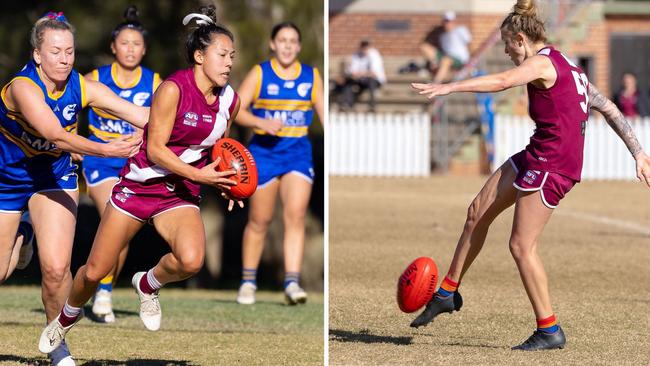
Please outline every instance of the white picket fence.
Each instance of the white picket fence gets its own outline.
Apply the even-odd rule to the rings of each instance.
[[[329,174],[347,176],[428,176],[430,172],[430,116],[426,114],[368,114],[346,113],[331,113],[327,130],[327,138],[329,153]]]
[[[602,180],[606,179],[623,180],[636,180],[635,163],[624,143],[599,115],[598,117],[588,120],[586,132],[582,178],[588,180]],[[493,169],[497,168],[513,154],[520,151],[527,145],[534,128],[533,121],[527,116],[517,116],[497,115],[495,121],[495,155]],[[640,143],[647,150],[650,146],[650,118],[634,120],[630,122]]]
[[[431,127],[430,116],[426,114],[379,114],[331,113],[327,133],[327,140],[329,151],[329,174],[345,176],[426,176],[430,174],[431,160]],[[618,179],[627,180],[636,179],[635,164],[625,145],[611,128],[599,116],[589,120],[587,124],[582,178],[588,180]],[[526,116],[497,115],[495,121],[495,149],[494,168],[498,167],[512,155],[522,150],[528,143],[534,128],[532,120]],[[650,117],[630,122],[640,142],[646,149],[650,149]]]

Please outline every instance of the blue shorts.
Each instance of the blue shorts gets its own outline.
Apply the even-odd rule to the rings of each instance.
[[[82,171],[85,179],[88,186],[94,186],[102,183],[108,179],[112,179],[116,180],[119,179],[119,174],[121,170],[126,163],[127,159],[123,158],[84,156],[83,161],[83,167]]]
[[[295,173],[299,175],[309,182],[313,184],[314,172],[311,153],[294,156],[288,156],[280,154],[272,154],[269,150],[254,144],[250,144],[249,149],[255,160],[258,172],[258,188],[262,188],[277,178],[289,173]]]
[[[66,171],[62,177],[57,179],[39,179],[30,183],[16,183],[5,177],[0,176],[0,212],[17,213],[24,211],[30,198],[36,193],[48,191],[74,191],[78,190],[78,178],[76,173],[77,165],[73,163]]]

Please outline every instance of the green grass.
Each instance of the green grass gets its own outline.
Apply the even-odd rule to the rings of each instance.
[[[310,293],[309,302],[303,306],[285,306],[281,292],[258,292],[258,302],[251,306],[242,306],[235,303],[236,291],[216,291],[165,289],[160,293],[163,318],[161,329],[157,332],[146,331],[138,316],[138,297],[129,289],[118,289],[114,292],[115,324],[98,324],[84,318],[65,338],[78,365],[272,365],[312,365],[323,364],[323,294]],[[40,289],[35,287],[0,286],[0,365],[48,365],[47,358],[38,351],[38,338],[44,326],[45,318],[40,297]]]
[[[423,179],[330,178],[329,365],[650,365],[650,249],[648,188],[636,182],[586,182],[578,184],[567,196],[553,214],[539,241],[539,251],[548,274],[552,305],[568,338],[565,350],[527,353],[510,351],[510,347],[524,341],[535,329],[535,318],[508,247],[514,209],[507,210],[491,227],[484,248],[463,280],[460,290],[465,302],[461,312],[442,315],[426,328],[414,329],[408,325],[420,313],[404,314],[397,307],[395,291],[398,277],[413,259],[420,256],[431,256],[437,263],[441,277],[445,276],[465,219],[468,205],[483,183],[484,177],[437,176]]]

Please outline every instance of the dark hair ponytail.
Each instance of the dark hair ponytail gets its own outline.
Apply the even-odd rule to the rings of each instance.
[[[135,5],[131,5],[125,10],[124,15],[125,21],[117,25],[112,32],[112,36],[111,41],[115,41],[120,32],[125,29],[131,29],[139,31],[143,36],[146,36],[146,31],[142,25],[139,20],[139,13]]]
[[[195,51],[199,50],[204,51],[211,44],[213,34],[222,34],[230,38],[234,43],[234,36],[232,32],[217,22],[216,9],[214,5],[210,5],[208,6],[203,6],[199,9],[199,13],[192,13],[187,15],[183,20],[183,24],[186,25],[195,19],[196,27],[188,35],[186,39],[186,58],[189,63],[194,64],[195,62],[194,55]]]

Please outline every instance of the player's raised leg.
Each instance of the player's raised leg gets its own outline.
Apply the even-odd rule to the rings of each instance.
[[[255,303],[255,292],[257,288],[256,279],[257,271],[264,247],[266,235],[268,231],[268,227],[272,220],[280,184],[279,179],[273,179],[260,188],[259,186],[257,190],[249,200],[249,218],[244,232],[242,246],[242,261],[243,265],[242,274],[242,278],[237,298],[238,303],[247,305]]]
[[[203,223],[197,206],[190,207],[177,207],[164,212],[154,217],[154,225],[161,236],[170,246],[172,251],[161,258],[157,265],[146,272],[139,272],[134,275],[132,283],[141,300],[140,317],[147,329],[155,331],[160,328],[162,314],[157,292],[167,283],[180,281],[195,275],[202,267],[205,254],[205,235]]]
[[[510,162],[506,161],[500,168],[495,171],[469,206],[464,227],[456,248],[447,276],[443,280],[439,289],[428,304],[424,311],[411,323],[411,327],[419,327],[427,324],[433,320],[438,314],[447,312],[458,311],[462,305],[462,298],[456,289],[462,277],[469,268],[482,248],[490,225],[498,215],[515,202],[517,192],[513,185],[516,175],[515,171]]]

